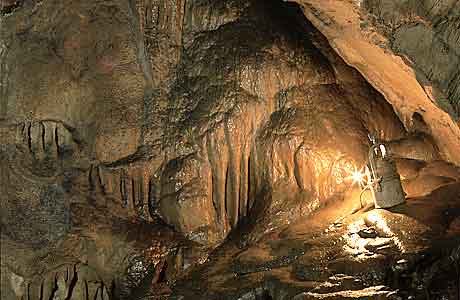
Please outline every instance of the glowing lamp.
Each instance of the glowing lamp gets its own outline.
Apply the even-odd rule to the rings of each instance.
[[[374,203],[376,208],[389,208],[401,204],[405,202],[405,195],[402,188],[401,181],[394,162],[388,152],[384,144],[380,142],[376,142],[375,138],[369,137],[373,144],[370,149],[368,158],[370,169],[366,166],[365,173],[361,171],[356,170],[350,175],[354,183],[359,183],[362,188],[363,188],[360,195],[360,202],[362,195],[366,189],[370,189]]]
[[[357,170],[355,169],[352,173],[350,177],[351,181],[352,179],[353,184],[359,184],[360,187],[363,188],[365,187],[365,175],[361,170]]]
[[[376,208],[389,208],[401,204],[405,202],[405,195],[402,188],[401,181],[394,162],[386,149],[384,143],[376,142],[374,138],[370,138],[373,143],[369,152],[369,163],[371,171],[370,174],[370,180],[368,186],[370,187]]]
[[[364,178],[364,174],[359,171],[354,171],[352,175],[353,182],[355,183],[359,183],[361,185],[363,182]]]

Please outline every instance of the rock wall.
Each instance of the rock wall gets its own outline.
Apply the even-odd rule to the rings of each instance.
[[[458,151],[460,147],[460,129],[452,118],[439,108],[429,90],[422,87],[423,83],[418,81],[415,73],[402,57],[396,55],[390,48],[385,46],[385,38],[371,31],[362,28],[366,18],[360,7],[361,2],[345,1],[330,1],[326,2],[314,0],[294,1],[300,5],[305,15],[321,33],[325,35],[334,50],[351,66],[355,67],[392,105],[407,130],[411,132],[420,131],[419,120],[426,125],[426,131],[433,136],[436,144],[441,152],[443,158],[458,165],[460,161],[460,155]]]
[[[418,79],[423,86],[431,92],[438,105],[450,114],[454,119],[458,121],[460,110],[460,77],[458,67],[460,63],[460,32],[459,28],[460,20],[460,4],[456,1],[409,1],[402,3],[395,1],[362,1],[363,11],[369,15],[370,22],[385,34],[388,40],[388,46],[396,53],[406,56],[418,73]]]
[[[400,122],[385,100],[368,86],[359,74],[348,68],[319,36],[315,42],[323,45],[320,51],[312,42],[307,33],[319,35],[313,27],[303,28],[300,22],[308,23],[305,19],[291,25],[284,19],[302,17],[294,6],[288,12],[276,13],[276,2],[261,4],[256,2],[243,4],[235,1],[233,10],[240,12],[240,16],[228,24],[200,29],[192,39],[194,24],[184,23],[184,31],[188,32],[190,41],[183,48],[183,60],[179,63],[178,77],[167,97],[169,110],[165,121],[164,146],[174,145],[170,151],[175,158],[166,165],[160,184],[160,213],[177,229],[200,242],[208,243],[222,240],[238,223],[277,210],[288,210],[284,199],[271,200],[265,196],[267,191],[276,192],[281,182],[285,182],[284,192],[305,194],[294,205],[306,206],[298,212],[307,214],[339,190],[326,178],[333,172],[347,172],[364,161],[367,133],[371,131],[384,139],[398,139],[405,134]],[[373,114],[372,118],[357,116],[353,109],[366,110]],[[193,215],[202,215],[204,207],[213,212],[200,220],[193,219]],[[288,222],[287,216],[271,220],[280,224]],[[207,11],[216,12],[215,4],[208,3]],[[345,139],[350,147],[342,150]],[[324,165],[317,164],[317,160],[323,160]],[[311,187],[303,182],[312,182]]]

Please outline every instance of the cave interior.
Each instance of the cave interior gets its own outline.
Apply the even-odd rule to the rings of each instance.
[[[455,0],[289,0],[93,0],[0,0],[0,106],[1,300],[85,300],[198,299],[203,300],[416,299],[460,299],[460,2]]]

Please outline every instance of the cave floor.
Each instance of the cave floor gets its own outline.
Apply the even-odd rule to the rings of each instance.
[[[207,262],[191,270],[180,278],[172,289],[178,298],[191,299],[443,299],[440,294],[449,295],[449,299],[457,299],[458,293],[460,243],[460,201],[460,183],[454,183],[439,187],[426,196],[407,199],[406,203],[388,210],[365,208],[349,215],[344,204],[338,210],[336,205],[330,205],[283,228],[268,233],[254,245],[246,246],[239,241],[230,239],[212,253]]]

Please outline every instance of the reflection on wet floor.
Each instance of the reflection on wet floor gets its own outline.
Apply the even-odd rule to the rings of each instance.
[[[457,232],[457,241],[453,241],[449,222],[440,227],[439,219],[450,213],[452,219],[459,218],[460,198],[460,184],[456,183],[439,188],[422,199],[408,199],[407,203],[390,210],[376,209],[343,215],[333,207],[323,209],[278,232],[273,232],[264,237],[256,244],[240,250],[235,244],[229,243],[211,258],[212,262],[203,264],[199,269],[191,272],[177,282],[176,290],[189,299],[201,295],[199,299],[424,299],[428,290],[440,284],[426,278],[438,278],[440,271],[454,279],[457,274],[453,268],[449,269],[439,254],[450,251],[453,258],[460,249],[459,244],[460,232]],[[429,258],[431,262],[439,260],[437,267],[424,269],[424,261]],[[454,287],[446,283],[444,287],[454,296]],[[260,298],[263,292],[273,298]],[[459,261],[453,259],[451,266]]]

